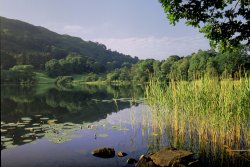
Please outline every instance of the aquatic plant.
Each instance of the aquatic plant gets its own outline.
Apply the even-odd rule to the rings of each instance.
[[[179,81],[171,80],[168,86],[161,84],[157,78],[152,78],[146,88],[146,100],[152,115],[152,126],[160,129],[161,133],[167,133],[171,145],[178,146],[184,146],[192,150],[197,150],[201,152],[209,152],[208,149],[215,154],[219,151],[242,150],[247,150],[249,157],[250,147],[250,77],[240,77],[236,80],[229,78],[221,79],[217,77],[204,77],[200,79],[192,81]],[[198,145],[194,145],[195,141]]]

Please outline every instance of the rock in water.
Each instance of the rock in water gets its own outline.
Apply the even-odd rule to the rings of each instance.
[[[133,158],[129,158],[127,161],[127,164],[133,164],[137,163],[137,160]]]
[[[184,150],[180,150],[173,148],[166,148],[147,156],[142,156],[136,166],[137,167],[153,167],[157,166],[172,167],[186,167],[191,165],[189,163],[193,161],[194,163],[193,154],[193,153],[189,151]]]
[[[119,151],[117,154],[118,157],[123,157],[127,155],[126,153]]]
[[[136,167],[159,167],[157,165],[153,163],[152,159],[143,155],[142,155],[139,160],[137,164],[136,163]]]
[[[181,163],[186,160],[191,158],[193,155],[193,153],[189,151],[183,150],[179,150],[171,148],[165,148],[151,155],[150,157],[155,164],[159,166],[171,166],[177,162]]]
[[[95,157],[106,158],[111,158],[115,156],[115,150],[112,148],[104,148],[106,147],[102,148],[96,149],[92,151],[92,155],[97,156]]]

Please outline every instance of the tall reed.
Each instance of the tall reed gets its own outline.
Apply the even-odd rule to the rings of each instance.
[[[212,144],[214,149],[221,149],[225,147],[228,149],[250,149],[250,77],[240,78],[237,80],[233,80],[233,78],[227,78],[222,80],[217,77],[204,77],[200,79],[192,81],[171,81],[168,86],[160,83],[156,78],[152,78],[146,88],[146,98],[152,114],[152,118],[162,132],[166,129],[170,130],[173,143],[171,144],[176,144],[187,139],[191,141],[195,138],[198,142],[200,147],[205,147],[208,142]]]

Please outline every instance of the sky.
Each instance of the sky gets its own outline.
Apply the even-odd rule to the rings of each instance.
[[[170,55],[186,56],[198,51],[199,49],[206,50],[210,48],[208,40],[195,28],[186,26],[183,20],[174,26],[169,24],[161,4],[156,0],[0,0],[0,16],[24,21],[37,26],[42,26],[60,34],[66,34],[79,37],[87,41],[92,41],[101,43],[107,46],[107,48],[126,54],[139,57],[141,59],[152,58],[160,60],[166,59]]]

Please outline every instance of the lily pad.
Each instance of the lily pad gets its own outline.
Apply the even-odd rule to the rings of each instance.
[[[10,123],[6,124],[8,127],[16,127],[18,125],[15,123]]]
[[[33,130],[38,130],[43,128],[41,127],[33,127],[32,126]]]
[[[21,120],[24,121],[30,121],[33,120],[29,117],[22,117]]]
[[[49,118],[43,117],[41,118],[39,119],[41,120],[49,120]]]
[[[26,139],[22,141],[25,143],[29,143],[33,141],[30,139]]]
[[[41,115],[37,114],[39,115],[34,115],[34,117],[42,117],[42,115]]]
[[[64,126],[73,126],[76,125],[71,122],[66,122],[65,121]]]
[[[63,126],[63,129],[72,129],[74,127],[70,126]]]
[[[4,142],[3,146],[4,145],[6,147],[12,145],[13,145],[13,141],[7,141],[9,142]]]
[[[10,144],[5,146],[8,150],[9,149],[14,148],[18,146],[19,145]]]
[[[70,137],[65,135],[61,136],[58,136],[58,134],[50,133],[46,133],[45,136],[48,140],[49,141],[57,144],[65,142],[71,140],[71,138]]]
[[[114,125],[113,124],[112,129],[116,130],[121,128],[119,127],[121,126]]]
[[[100,134],[95,135],[98,137],[104,137],[102,138],[108,137],[108,134],[102,133]]]
[[[26,125],[26,123],[22,122],[17,122],[17,125]]]
[[[27,121],[23,121],[23,124],[28,124],[32,121],[30,120],[25,120]]]
[[[40,133],[36,134],[37,137],[41,137],[45,135],[44,133]]]
[[[48,120],[47,123],[50,124],[56,124],[54,123],[58,120],[55,119],[53,120]]]
[[[120,126],[114,125],[112,127],[113,130],[124,131],[128,131],[130,129],[126,128]]]
[[[25,127],[25,125],[17,125],[17,127],[22,128],[20,127]]]
[[[28,137],[35,136],[35,133],[29,133],[27,134],[26,134],[22,136],[23,138]]]
[[[34,130],[33,127],[28,127],[24,129],[28,131],[33,131]]]
[[[11,138],[5,138],[0,140],[3,142],[8,142],[14,140]]]

